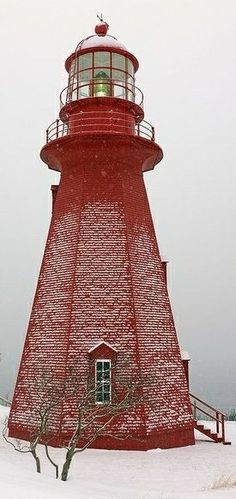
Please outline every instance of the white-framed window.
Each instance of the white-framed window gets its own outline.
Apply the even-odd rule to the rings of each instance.
[[[96,384],[95,399],[96,404],[105,404],[111,402],[111,360],[103,359],[97,359],[95,362],[95,380]]]

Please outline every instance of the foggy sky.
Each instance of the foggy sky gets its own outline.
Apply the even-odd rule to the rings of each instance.
[[[109,1],[47,0],[0,0],[0,53],[1,75],[0,107],[1,115],[1,143],[0,216],[1,220],[0,275],[1,308],[0,313],[0,350],[2,357],[0,364],[0,395],[12,394],[47,234],[51,210],[50,184],[57,182],[57,177],[40,161],[39,152],[45,141],[45,130],[58,116],[60,91],[67,85],[67,74],[64,68],[64,62],[82,38],[93,34],[97,14],[101,13],[110,26],[109,34],[116,36],[139,60],[140,68],[136,76],[136,84],[144,93],[145,119],[155,125],[157,138],[164,152],[164,159],[155,170],[144,175],[161,253],[169,260],[169,291],[180,344],[191,356],[191,385],[194,393],[221,407],[236,405],[235,318],[236,302],[235,227],[236,205],[235,187],[236,151],[235,145],[236,115],[235,93],[236,83],[236,0],[134,0],[114,2]]]

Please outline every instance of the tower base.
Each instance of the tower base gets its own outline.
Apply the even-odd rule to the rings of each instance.
[[[184,429],[166,430],[162,432],[158,431],[153,431],[147,435],[142,435],[134,437],[129,436],[122,439],[109,436],[98,437],[89,448],[111,450],[121,450],[144,451],[160,448],[160,449],[164,449],[188,446],[195,444],[194,431],[192,427]],[[14,426],[9,428],[9,437],[29,441],[31,437],[31,433],[25,429]],[[55,435],[48,439],[52,447],[62,447],[66,445],[69,439],[66,435]],[[84,441],[79,441],[78,447],[82,447],[87,443]],[[44,443],[43,438],[40,443]]]

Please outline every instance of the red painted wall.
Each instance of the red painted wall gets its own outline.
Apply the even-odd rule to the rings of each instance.
[[[192,418],[185,375],[182,363],[167,291],[165,276],[159,253],[142,175],[142,165],[147,152],[152,153],[153,146],[142,139],[122,138],[122,142],[114,137],[78,137],[71,141],[66,137],[58,149],[51,142],[45,150],[50,161],[61,162],[62,176],[56,199],[47,243],[37,288],[11,412],[9,427],[11,436],[26,436],[36,423],[36,417],[28,421],[29,411],[29,394],[31,407],[37,408],[39,394],[35,384],[36,373],[41,374],[47,367],[58,381],[63,379],[69,366],[77,361],[77,375],[83,380],[87,379],[89,367],[89,351],[100,341],[108,341],[117,352],[117,375],[122,375],[122,359],[128,356],[129,362],[125,376],[152,378],[152,387],[145,390],[150,400],[145,406],[131,409],[111,424],[112,433],[122,438],[128,434],[132,437],[127,440],[111,441],[101,438],[93,445],[104,448],[147,448],[193,444]],[[73,417],[67,418],[67,408],[65,403],[62,408],[56,408],[51,429],[57,444],[68,435],[73,426]],[[134,439],[142,436],[140,444]]]

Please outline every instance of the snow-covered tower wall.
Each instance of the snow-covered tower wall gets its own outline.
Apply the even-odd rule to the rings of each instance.
[[[47,129],[47,142],[41,152],[41,159],[52,169],[62,173],[58,189],[53,188],[54,200],[53,213],[18,376],[9,422],[10,436],[27,439],[35,428],[36,419],[32,418],[32,408],[37,409],[40,386],[40,373],[49,371],[59,383],[64,380],[71,365],[75,365],[78,378],[85,384],[92,366],[95,372],[104,369],[116,358],[115,369],[117,376],[133,376],[151,380],[144,389],[144,401],[141,408],[132,408],[110,424],[112,437],[100,437],[93,445],[100,448],[147,449],[157,447],[171,447],[193,444],[193,423],[187,385],[168,296],[167,288],[143,179],[143,172],[153,169],[162,159],[162,150],[155,141],[154,128],[144,120],[143,94],[135,85],[135,74],[138,68],[138,61],[125,47],[107,33],[108,26],[103,22],[96,27],[96,34],[80,42],[75,51],[65,62],[69,77],[67,88],[62,91],[60,117]],[[65,442],[73,425],[73,414],[64,403],[57,407],[50,427],[55,445]],[[99,394],[95,403],[112,403],[112,379],[108,387]]]

